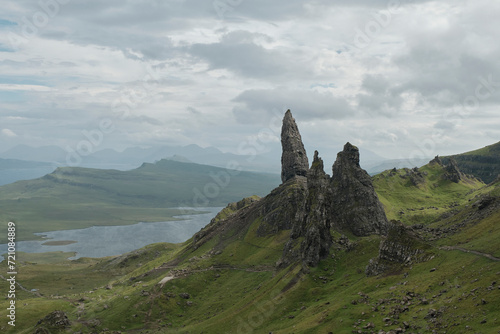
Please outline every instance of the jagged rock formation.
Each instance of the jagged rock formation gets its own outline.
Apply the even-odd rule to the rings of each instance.
[[[429,164],[434,165],[432,164],[437,164],[441,166],[444,166],[442,159],[438,156],[437,155],[434,159],[429,162]]]
[[[281,137],[282,147],[283,151],[281,160],[282,166],[281,178],[283,183],[295,176],[306,176],[309,166],[307,155],[297,126],[295,121],[289,109],[284,116]]]
[[[331,213],[328,207],[331,205],[332,195],[329,178],[324,171],[324,167],[322,159],[318,155],[316,150],[311,168],[308,172],[307,181],[307,189],[304,208],[305,215],[295,222],[291,232],[290,239],[285,246],[282,260],[285,264],[293,261],[293,259],[299,257],[306,265],[313,266],[317,265],[319,260],[328,256],[330,247],[332,244],[332,239],[330,231],[331,225]]]
[[[419,186],[425,184],[426,181],[425,176],[427,176],[427,172],[422,172],[417,168],[419,167],[415,167],[411,169],[405,169],[406,173],[404,177],[409,178],[411,183],[415,186]]]
[[[227,206],[209,225],[194,236],[192,246],[196,249],[212,238],[219,238],[213,249],[214,253],[222,251],[225,244],[244,237],[252,224],[259,224],[254,228],[256,236],[261,237],[277,235],[283,231],[289,232],[289,239],[285,243],[282,256],[276,265],[285,266],[300,260],[304,266],[316,266],[320,260],[328,256],[334,242],[332,232],[348,232],[358,236],[386,233],[388,224],[383,208],[375,192],[369,175],[359,166],[359,150],[348,142],[338,156],[333,168],[333,177],[325,174],[323,162],[316,150],[310,169],[298,128],[289,110],[283,118],[282,137],[283,154],[282,159],[282,184],[263,199]],[[226,232],[232,229],[238,231],[225,238]],[[342,242],[352,248],[351,243],[343,237]]]
[[[38,334],[53,333],[57,332],[62,331],[72,326],[65,312],[57,310],[52,312],[42,319],[38,321],[35,332],[33,333]]]
[[[456,162],[453,158],[449,158],[449,163],[445,168],[447,173],[445,174],[445,178],[455,183],[458,183],[465,178],[465,176],[460,170]]]
[[[432,255],[429,251],[432,247],[425,242],[412,230],[403,225],[401,222],[392,221],[389,225],[388,232],[386,238],[381,242],[378,257],[371,260],[366,268],[365,273],[369,276],[373,276],[378,275],[390,269],[394,270],[403,265],[410,265],[414,263],[422,262],[428,260]]]
[[[344,147],[343,151],[339,153],[332,169],[331,185],[333,193],[332,197],[333,199],[332,207],[333,215],[332,219],[341,227],[349,230],[354,234],[358,236],[364,236],[372,234],[386,234],[388,222],[384,210],[376,194],[370,177],[367,172],[360,167],[359,162],[359,149],[348,142]]]

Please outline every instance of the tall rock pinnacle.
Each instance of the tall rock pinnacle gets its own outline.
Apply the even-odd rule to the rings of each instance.
[[[306,176],[309,168],[308,160],[304,146],[298,128],[290,110],[288,110],[285,114],[283,121],[281,136],[282,148],[282,159],[281,157],[282,169],[281,178],[283,183],[297,175]]]
[[[375,191],[370,177],[367,172],[360,167],[359,160],[359,152],[358,148],[347,142],[342,152],[338,153],[337,158],[332,168],[332,175],[331,182],[333,194],[332,208],[333,210],[333,220],[342,228],[350,230],[354,235],[361,236],[366,236],[372,234],[385,234],[389,224],[382,206]]]

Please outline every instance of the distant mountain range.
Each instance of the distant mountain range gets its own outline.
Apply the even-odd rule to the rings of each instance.
[[[19,145],[0,154],[0,158],[7,159],[13,159],[46,162],[61,166],[107,168],[111,168],[121,170],[128,170],[136,168],[145,162],[154,162],[163,159],[177,156],[177,159],[182,159],[192,161],[198,163],[221,167],[225,167],[230,162],[235,161],[241,166],[250,171],[261,171],[274,172],[270,168],[275,167],[274,173],[279,173],[279,164],[273,163],[269,164],[271,157],[267,158],[266,154],[262,154],[257,157],[239,155],[228,153],[224,153],[216,148],[212,147],[203,148],[197,145],[192,144],[187,146],[166,146],[145,148],[137,147],[128,148],[121,152],[111,149],[105,149],[97,151],[85,157],[81,156],[79,160],[59,146],[53,146],[33,147],[25,145]]]
[[[213,207],[222,206],[248,196],[257,195],[262,196],[279,184],[279,174],[247,172],[205,165],[167,160],[161,160],[155,163],[144,163],[141,167],[129,171],[107,170],[76,167],[61,167],[43,177],[37,179],[17,182],[0,187],[0,222],[14,221],[25,222],[23,229],[17,234],[17,239],[31,239],[35,236],[31,233],[65,229],[83,228],[97,225],[123,225],[145,221],[164,221],[171,216],[168,208],[179,207]]]
[[[82,158],[80,163],[75,164],[76,160],[63,148],[56,146],[33,147],[25,145],[19,145],[0,154],[0,186],[20,180],[35,179],[53,171],[58,167],[71,166],[104,169],[129,170],[139,167],[145,162],[151,163],[164,159],[183,162],[191,162],[225,168],[229,166],[237,166],[247,171],[274,173],[278,174],[280,170],[279,160],[274,158],[280,154],[280,147],[271,147],[270,151],[253,155],[240,155],[229,153],[225,153],[214,147],[203,148],[195,144],[186,146],[167,146],[146,148],[136,147],[128,148],[121,152],[111,149],[104,149]],[[431,158],[418,161],[416,165],[406,160],[388,160],[368,150],[361,148],[362,157],[361,164],[372,176],[387,169],[419,166],[424,164]]]
[[[77,167],[82,167],[104,169],[129,170],[139,167],[145,162],[152,163],[164,159],[183,162],[191,162],[225,168],[229,166],[237,166],[247,171],[274,173],[278,174],[280,170],[280,163],[274,158],[280,154],[279,147],[271,147],[270,151],[253,156],[225,153],[214,147],[204,148],[194,144],[186,146],[166,146],[145,148],[139,147],[128,148],[121,152],[111,149],[103,149],[83,158]],[[57,167],[68,166],[74,166],[74,161],[65,150],[57,146],[32,147],[25,145],[19,145],[0,154],[0,186],[20,180],[34,179],[54,171]],[[450,157],[454,158],[462,171],[475,176],[487,183],[492,182],[500,172],[500,142],[478,150],[442,158],[444,162],[448,163]],[[415,160],[401,159],[387,159],[361,147],[360,151],[362,158],[360,162],[361,166],[372,176],[392,168],[410,168],[423,166],[434,157],[429,157]]]

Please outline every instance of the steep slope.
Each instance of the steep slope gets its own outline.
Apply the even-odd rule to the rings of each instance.
[[[495,180],[500,173],[500,142],[495,144],[487,146],[483,148],[465,153],[442,158],[445,163],[448,163],[449,159],[451,158],[455,159],[460,170],[467,174],[471,174],[480,179],[485,183],[489,183]]]
[[[409,169],[405,168],[400,170],[395,169],[383,172],[373,177],[374,186],[389,219],[400,220],[408,225],[417,224],[427,224],[437,219],[451,209],[467,202],[473,192],[486,185],[475,178],[463,174],[453,165],[444,165],[441,160],[435,159],[428,164],[419,168]]]

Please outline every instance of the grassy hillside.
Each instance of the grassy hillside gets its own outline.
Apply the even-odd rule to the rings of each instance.
[[[481,179],[486,183],[489,183],[495,180],[500,173],[500,142],[495,144],[487,146],[483,148],[465,153],[451,156],[451,157],[455,159],[459,167],[464,173],[473,175]],[[450,157],[444,157],[443,162],[447,163]]]
[[[426,224],[433,221],[452,208],[467,202],[476,191],[485,186],[484,183],[473,178],[466,178],[457,183],[445,178],[446,171],[440,164],[428,164],[418,169],[411,169],[389,170],[377,175],[373,177],[373,183],[380,200],[384,206],[388,219],[393,219],[400,220],[404,223],[409,225],[414,224]]]
[[[195,250],[190,247],[190,241],[180,245],[158,244],[115,258],[98,260],[84,259],[47,264],[24,262],[19,270],[22,284],[28,288],[39,288],[40,297],[21,292],[19,303],[27,304],[18,310],[18,317],[23,320],[14,331],[4,326],[0,330],[7,333],[32,333],[36,323],[52,310],[59,309],[65,311],[73,325],[68,332],[133,333],[350,333],[354,330],[366,333],[394,330],[404,327],[407,332],[468,333],[496,333],[500,328],[498,299],[500,295],[497,285],[500,263],[481,256],[457,250],[436,249],[432,260],[378,277],[366,277],[364,271],[367,263],[378,251],[380,238],[376,236],[351,239],[355,246],[349,250],[332,250],[334,256],[322,261],[318,267],[306,272],[294,266],[278,270],[272,265],[280,256],[283,236],[257,237],[253,227],[237,241],[229,243],[221,253],[211,251],[217,239]],[[237,235],[240,231],[227,230],[227,235]],[[159,283],[166,277],[176,277],[163,284]],[[88,275],[88,279],[80,280],[81,275]],[[3,311],[6,302],[0,302]],[[495,238],[500,236],[495,229]],[[466,236],[465,231],[457,236]]]
[[[17,221],[19,227],[18,240],[36,238],[32,233],[64,229],[82,228],[97,225],[122,225],[135,223],[139,221],[164,221],[182,212],[170,208],[174,207],[213,206],[224,206],[229,203],[251,195],[263,195],[267,193],[279,183],[279,175],[232,171],[210,166],[164,160],[154,164],[145,164],[139,168],[131,171],[103,170],[83,168],[59,168],[54,172],[36,180],[22,181],[0,187],[0,229],[9,221]],[[5,242],[5,235],[1,236],[0,243]]]
[[[257,217],[246,230],[237,225],[223,225],[223,231],[198,247],[193,247],[193,238],[182,244],[156,244],[115,258],[64,260],[57,254],[51,254],[49,260],[20,254],[19,281],[27,289],[38,288],[37,294],[20,291],[18,316],[21,320],[15,330],[2,323],[0,331],[7,333],[33,333],[38,321],[55,309],[66,311],[72,328],[53,333],[268,333],[389,333],[497,333],[500,329],[500,288],[500,248],[497,241],[500,237],[500,183],[486,185],[474,179],[466,178],[457,183],[449,180],[443,167],[437,164],[429,164],[417,170],[398,170],[388,171],[374,177],[374,186],[390,217],[400,219],[407,225],[420,226],[414,229],[432,246],[432,257],[426,262],[403,265],[379,276],[366,277],[365,269],[370,260],[378,255],[381,236],[358,237],[350,236],[349,246],[345,246],[345,237],[332,231],[334,242],[329,257],[321,261],[318,267],[304,270],[299,263],[282,269],[275,266],[290,235],[290,230],[259,236],[258,228],[263,222]],[[214,224],[223,224],[224,218],[239,214],[238,206],[232,205],[223,210]],[[6,301],[0,301],[0,316],[5,317]],[[6,281],[1,280],[0,289],[7,289]],[[243,202],[248,205],[258,198]]]

